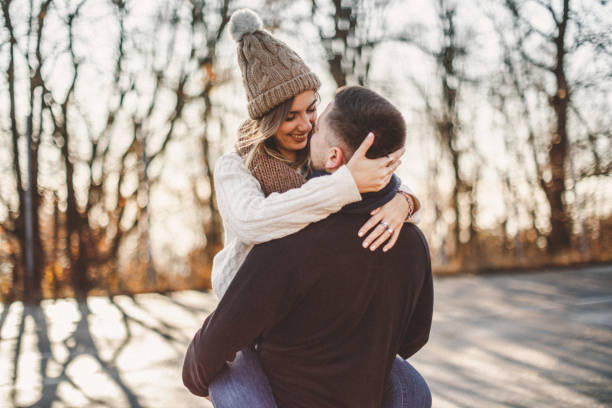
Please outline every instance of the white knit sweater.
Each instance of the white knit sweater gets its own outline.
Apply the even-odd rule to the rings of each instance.
[[[295,233],[311,223],[321,220],[338,211],[345,205],[361,200],[361,196],[350,172],[346,166],[342,166],[330,176],[313,178],[300,187],[283,193],[272,193],[266,198],[258,181],[249,171],[238,153],[232,152],[219,158],[215,167],[214,178],[218,208],[223,221],[225,232],[224,248],[214,257],[211,277],[213,289],[219,299],[223,296],[251,248],[257,244],[286,236]],[[414,195],[408,187],[403,185],[400,189]],[[416,222],[418,214],[416,212],[409,221]]]

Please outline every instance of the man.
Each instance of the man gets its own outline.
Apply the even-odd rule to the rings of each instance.
[[[341,211],[290,236],[258,245],[251,251],[214,312],[207,318],[189,346],[183,369],[183,382],[196,395],[207,396],[209,385],[243,347],[256,343],[260,361],[279,407],[378,407],[382,405],[396,353],[407,359],[427,342],[431,325],[433,302],[431,267],[426,240],[416,226],[405,225],[394,248],[387,252],[364,250],[356,231],[368,217],[370,212],[395,196],[397,183],[393,182],[379,192],[364,194],[362,201],[345,207]],[[403,146],[405,139],[405,124],[399,111],[383,97],[363,87],[348,87],[341,89],[319,119],[311,140],[311,158],[315,171],[332,173],[347,161],[370,130],[378,136],[368,152],[369,157],[381,157]],[[431,405],[428,392],[426,400],[421,406]]]

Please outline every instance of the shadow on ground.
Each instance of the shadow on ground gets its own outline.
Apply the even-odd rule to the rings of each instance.
[[[69,299],[42,301],[40,305],[24,305],[18,302],[3,306],[0,316],[0,340],[2,381],[0,385],[0,406],[28,407],[75,406],[124,406],[129,407],[168,406],[163,401],[172,402],[171,394],[160,400],[159,395],[143,392],[152,385],[162,390],[171,384],[175,394],[180,393],[183,398],[188,394],[180,382],[180,365],[183,354],[193,332],[214,306],[214,299],[200,300],[205,294],[194,292],[165,296],[151,294],[135,296],[92,297],[85,301]],[[200,402],[194,397],[193,404]]]
[[[612,267],[606,266],[581,270],[485,277],[444,278],[435,282],[436,300],[433,328],[429,344],[410,360],[424,376],[432,389],[435,407],[605,407],[612,403]],[[210,293],[187,291],[168,295],[148,294],[134,296],[90,297],[85,303],[69,299],[43,301],[40,305],[26,306],[18,302],[1,306],[0,315],[0,406],[22,407],[93,406],[126,407],[211,406],[206,400],[190,395],[182,385],[180,376],[183,354],[193,334],[216,305],[216,298]]]

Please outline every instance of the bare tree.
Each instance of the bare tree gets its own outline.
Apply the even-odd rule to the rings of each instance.
[[[47,0],[37,6],[30,1],[28,13],[27,33],[20,49],[11,13],[12,1],[4,0],[2,6],[4,24],[9,36],[9,62],[7,70],[7,78],[9,85],[9,100],[12,143],[13,166],[18,202],[18,212],[11,216],[9,229],[17,240],[21,259],[23,283],[23,296],[26,301],[37,301],[41,295],[41,272],[44,265],[44,255],[40,233],[39,212],[41,201],[38,184],[38,154],[41,141],[42,129],[41,119],[43,110],[43,99],[46,91],[41,72],[44,61],[41,52],[41,39],[51,1]],[[22,63],[28,72],[28,90],[27,99],[28,113],[25,121],[26,153],[26,171],[27,189],[22,185],[24,180],[19,149],[19,140],[23,135],[18,128],[16,78],[15,66],[18,58],[22,58]],[[34,129],[34,116],[39,113],[38,127]],[[17,278],[19,274],[15,273],[13,277]],[[14,268],[21,268],[17,264]]]
[[[87,0],[72,4],[51,1],[30,2],[30,14],[26,39],[17,38],[11,13],[14,6],[10,0],[1,2],[4,27],[9,37],[9,63],[6,69],[12,154],[12,169],[18,205],[1,228],[20,245],[14,254],[23,257],[15,262],[14,287],[21,278],[28,298],[39,299],[45,259],[41,241],[41,193],[50,198],[53,217],[42,224],[50,226],[49,236],[54,240],[49,246],[51,262],[60,264],[65,261],[72,288],[77,296],[84,297],[92,287],[116,288],[123,281],[118,269],[118,259],[127,237],[136,236],[147,252],[145,261],[150,288],[154,288],[156,276],[149,234],[151,216],[150,193],[160,181],[167,148],[179,128],[185,128],[184,113],[186,106],[202,105],[202,121],[199,125],[206,179],[212,183],[212,164],[215,154],[209,145],[207,124],[215,119],[210,94],[225,77],[215,74],[216,48],[229,19],[230,0],[210,1],[178,0],[162,5],[149,33],[139,27],[127,29],[126,20],[131,19],[129,2],[113,0],[103,6],[111,10],[107,21],[117,27],[113,68],[109,80],[106,108],[92,112],[78,90],[91,87],[83,73],[95,65],[90,50],[77,47],[89,18]],[[58,151],[60,160],[51,169],[64,180],[57,191],[48,185],[39,185],[38,147],[45,140]],[[210,207],[211,219],[205,226],[212,257],[221,244],[221,224],[212,195],[206,204]],[[29,114],[24,116],[18,112],[18,75],[16,66],[28,81]],[[31,276],[23,272],[27,251],[26,220],[31,220],[35,267]],[[20,140],[29,135],[32,143],[27,143],[28,173],[24,175]],[[53,81],[50,73],[61,62],[66,86]],[[51,34],[42,28],[49,18],[64,29]],[[185,45],[180,42],[186,33],[191,35],[191,43]],[[44,42],[54,45],[44,53],[40,44]],[[159,41],[149,40],[162,31]],[[54,292],[59,289],[52,273]],[[34,192],[31,201],[26,200],[30,191]]]
[[[544,135],[537,134],[530,128],[529,144],[533,150],[533,159],[538,183],[544,193],[550,209],[550,231],[547,236],[548,250],[552,253],[557,253],[571,246],[572,219],[566,200],[570,177],[570,154],[572,109],[580,112],[574,100],[581,89],[596,86],[599,80],[610,80],[610,71],[594,78],[569,77],[568,72],[573,56],[589,47],[595,47],[603,55],[610,55],[610,36],[604,25],[586,28],[579,9],[572,8],[569,0],[564,0],[560,3],[552,1],[527,1],[505,0],[504,5],[512,19],[511,36],[500,33],[506,46],[505,61],[511,83],[526,113],[534,107],[528,101],[530,92],[543,95],[548,102],[552,119],[548,124],[544,141],[540,140]],[[609,164],[603,164],[596,147],[597,141],[605,132],[588,131],[587,136],[595,164],[587,174],[604,174]],[[538,24],[535,16],[546,17],[550,23],[550,30]],[[581,118],[579,113],[573,118]]]
[[[338,87],[343,86],[350,82],[354,82],[360,85],[366,85],[371,67],[373,51],[376,46],[386,39],[383,28],[384,24],[383,18],[386,7],[390,2],[386,0],[332,0],[331,4],[322,1],[312,0],[311,14],[314,23],[317,27],[327,58],[329,70]],[[328,30],[329,20],[333,21],[333,30]]]
[[[203,128],[200,138],[202,146],[203,160],[207,180],[210,185],[210,194],[207,204],[210,216],[205,226],[205,232],[207,240],[206,251],[210,261],[222,246],[222,224],[218,209],[214,198],[216,194],[213,175],[213,164],[214,156],[209,139],[209,133],[210,125],[213,119],[213,103],[211,99],[211,95],[215,88],[227,78],[218,72],[216,52],[219,41],[229,21],[230,15],[230,0],[224,0],[212,4],[220,21],[215,27],[205,19],[212,14],[210,9],[211,5],[201,1],[197,1],[193,3],[191,29],[193,38],[197,38],[198,34],[205,39],[205,48],[193,41],[190,56],[197,61],[197,66],[201,69],[203,76],[202,85],[196,96],[204,102],[204,108],[201,116]]]
[[[416,33],[420,30],[407,26],[408,31],[393,37],[397,40],[415,46],[428,58],[432,60],[436,69],[435,80],[439,85],[439,94],[433,95],[424,85],[411,77],[412,82],[424,102],[425,109],[424,113],[439,141],[439,149],[450,165],[453,183],[448,206],[453,214],[453,221],[450,227],[453,239],[450,243],[454,249],[454,255],[464,255],[463,252],[477,243],[475,185],[478,180],[479,171],[471,165],[467,167],[465,163],[468,152],[478,159],[475,148],[468,133],[462,124],[459,107],[462,102],[461,93],[464,87],[477,81],[469,77],[461,68],[468,55],[468,44],[471,33],[460,33],[457,24],[457,3],[446,0],[438,0],[437,5],[437,13],[440,32],[440,39],[438,45],[430,46]],[[467,220],[466,237],[462,237],[462,220]],[[472,160],[472,164],[478,165],[478,160]],[[438,162],[438,156],[431,159]],[[436,208],[436,212],[445,210]]]

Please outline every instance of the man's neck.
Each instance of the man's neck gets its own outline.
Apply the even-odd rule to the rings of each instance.
[[[391,181],[382,189],[375,192],[363,193],[361,201],[346,205],[339,212],[347,213],[368,214],[373,210],[385,204],[394,198],[398,191],[401,181],[397,176],[393,175]]]
[[[368,213],[377,208],[385,204],[389,201],[394,198],[401,184],[401,180],[395,175],[393,175],[389,183],[379,191],[366,193],[361,194],[363,200],[344,206],[339,212],[350,213]],[[310,178],[332,175],[328,172],[323,170],[316,170],[311,173]]]

